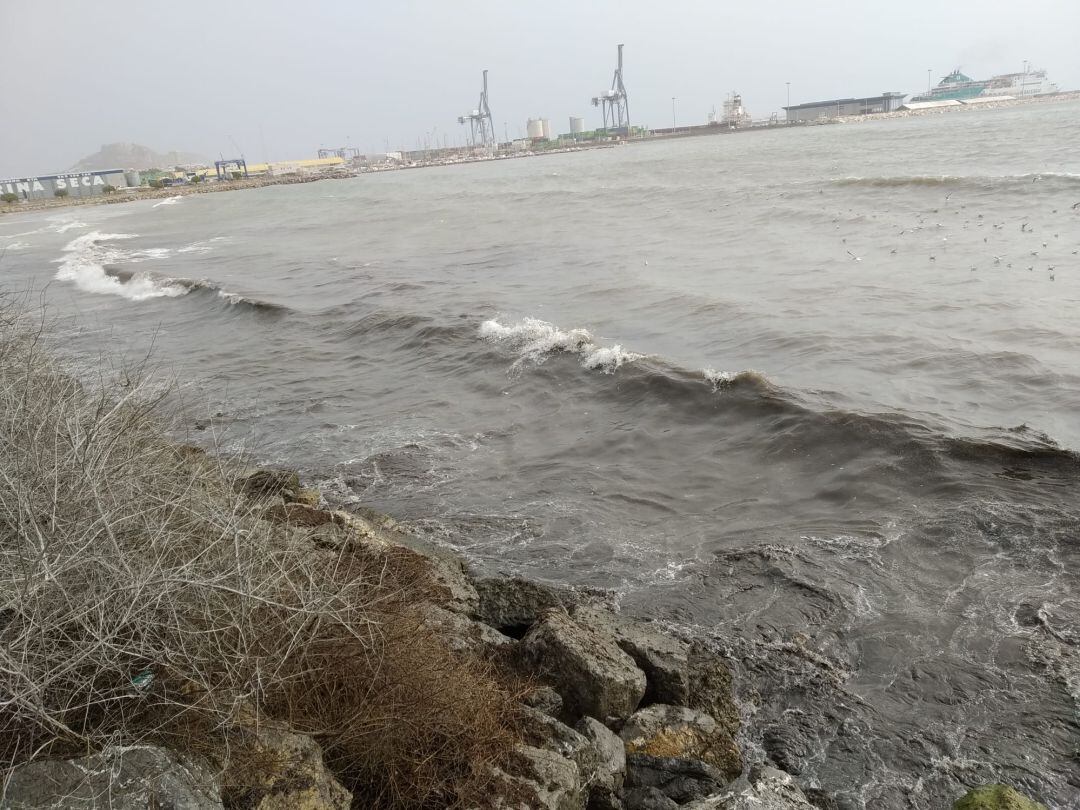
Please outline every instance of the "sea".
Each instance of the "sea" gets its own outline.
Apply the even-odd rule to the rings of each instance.
[[[771,761],[833,796],[843,810],[945,809],[971,785],[1006,781],[1055,810],[1080,807],[1080,152],[1080,103],[1063,103],[638,143],[588,151],[363,175],[346,179],[0,217],[1,287],[34,307],[44,303],[54,350],[80,374],[145,361],[174,386],[185,414],[174,427],[181,438],[299,470],[333,502],[386,511],[426,542],[457,550],[479,570],[612,590],[624,611],[715,642],[731,660],[745,721],[741,742],[750,762]]]

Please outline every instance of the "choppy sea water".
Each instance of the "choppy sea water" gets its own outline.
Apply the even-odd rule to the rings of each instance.
[[[1055,808],[1080,808],[1080,454],[1080,104],[1064,103],[964,114],[705,138],[176,199],[0,218],[0,270],[7,290],[44,289],[63,353],[87,365],[100,354],[145,354],[180,377],[194,440],[252,447],[261,460],[299,467],[335,498],[389,511],[422,536],[460,550],[481,567],[618,590],[625,610],[717,638],[733,658],[747,717],[745,748],[834,793],[843,808],[945,808],[971,784],[1009,781]]]

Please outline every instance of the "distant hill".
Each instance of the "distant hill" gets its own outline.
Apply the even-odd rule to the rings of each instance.
[[[205,158],[195,154],[175,151],[163,153],[158,153],[145,146],[132,143],[113,143],[103,145],[99,151],[82,159],[72,166],[70,171],[87,171],[119,168],[143,170],[157,168],[168,168],[178,165],[195,163],[200,164],[208,163]]]

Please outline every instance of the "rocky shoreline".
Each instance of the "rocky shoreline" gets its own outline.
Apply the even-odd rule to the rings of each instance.
[[[412,579],[406,607],[457,656],[477,661],[520,684],[514,755],[501,763],[473,763],[490,777],[487,800],[460,806],[549,810],[829,810],[841,807],[832,797],[768,762],[748,762],[738,743],[743,720],[734,696],[731,671],[723,655],[703,640],[680,639],[650,622],[624,617],[608,592],[544,585],[517,577],[479,575],[453,554],[427,546],[403,531],[391,517],[363,509],[332,509],[318,492],[302,487],[297,473],[259,468],[237,478],[239,488],[264,510],[264,518],[330,554],[357,553],[410,568]],[[334,809],[369,806],[363,796],[351,794],[325,764],[319,743],[280,722],[237,719],[238,732],[270,757],[241,797],[227,794],[214,767],[188,754],[149,744],[112,747],[79,759],[34,761],[9,773],[0,805],[6,808],[169,807],[208,810],[225,807]],[[1005,786],[985,786],[956,801],[956,810],[1046,810]]]

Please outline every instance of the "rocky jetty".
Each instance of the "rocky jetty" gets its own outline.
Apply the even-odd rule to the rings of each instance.
[[[410,597],[403,609],[421,629],[442,639],[453,655],[479,664],[521,686],[514,723],[517,735],[512,757],[471,765],[484,774],[486,797],[454,806],[553,810],[807,810],[838,807],[832,799],[774,766],[749,760],[739,748],[740,716],[726,659],[703,642],[687,642],[650,623],[621,615],[608,593],[549,586],[516,577],[490,577],[474,575],[457,557],[425,547],[401,530],[390,517],[364,510],[331,510],[291,472],[259,468],[236,478],[235,490],[263,506],[266,520],[285,528],[296,542],[309,543],[332,554],[359,552],[409,574]],[[168,807],[202,810],[227,807],[322,810],[369,806],[368,796],[351,793],[320,746],[317,732],[307,736],[283,722],[237,717],[231,740],[247,754],[242,791],[229,767],[154,745],[116,746],[81,758],[34,761],[8,773],[0,805],[11,808]],[[955,804],[956,810],[1037,810],[1042,807],[1002,785],[975,790]]]

